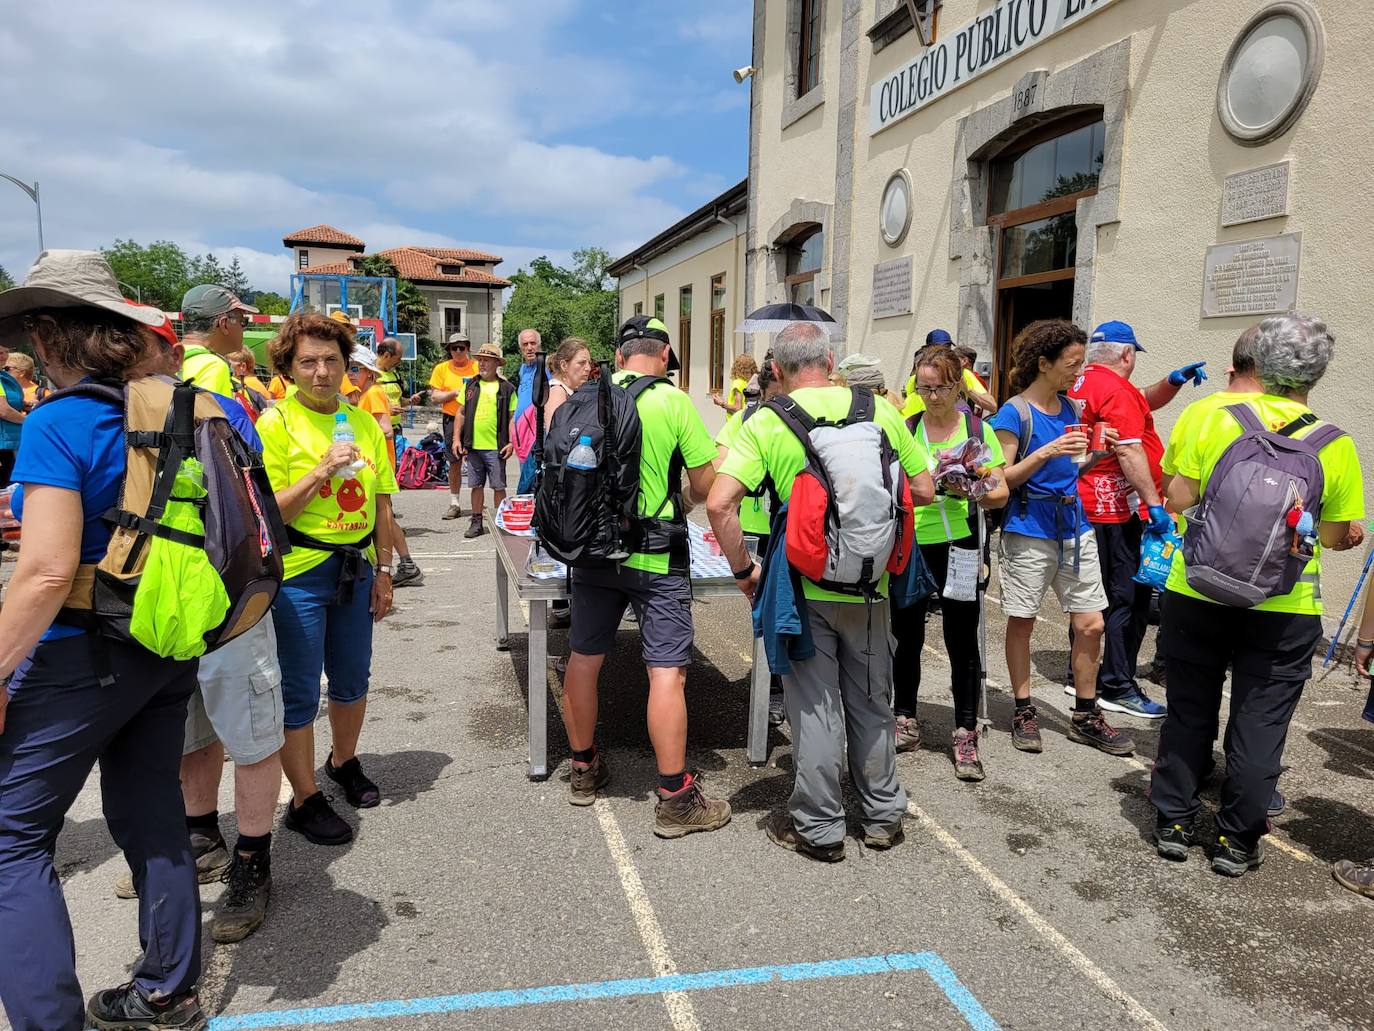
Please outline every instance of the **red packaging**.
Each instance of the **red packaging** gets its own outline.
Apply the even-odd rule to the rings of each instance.
[[[1092,437],[1091,450],[1098,452],[1105,452],[1109,449],[1107,441],[1107,433],[1110,427],[1109,423],[1103,422],[1097,422],[1094,427]]]

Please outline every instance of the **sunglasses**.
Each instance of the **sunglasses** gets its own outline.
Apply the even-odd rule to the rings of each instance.
[[[449,347],[450,353],[462,351],[465,352],[469,350],[468,345],[453,345]]]

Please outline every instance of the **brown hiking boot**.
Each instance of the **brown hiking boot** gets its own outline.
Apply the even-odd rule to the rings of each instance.
[[[231,857],[221,834],[216,830],[211,836],[198,831],[190,831],[191,849],[197,872],[197,880],[201,885],[219,881],[223,872],[230,866]],[[138,895],[131,872],[126,870],[115,882],[114,890],[116,897],[123,899],[136,899]]]
[[[1107,754],[1119,756],[1131,754],[1135,749],[1133,739],[1109,725],[1106,721],[1101,709],[1095,706],[1090,712],[1081,713],[1077,712],[1073,713],[1067,737],[1073,741],[1095,747]]]
[[[607,765],[598,750],[590,763],[584,764],[576,761],[572,761],[570,784],[571,788],[569,800],[571,804],[579,806],[588,806],[594,803],[598,791],[607,786],[610,780],[610,773]]]
[[[252,934],[262,923],[266,916],[271,891],[270,856],[267,852],[248,854],[235,852],[232,864],[220,878],[227,886],[215,909],[212,925],[212,938],[219,943],[231,943],[240,941]]]
[[[1016,708],[1013,716],[1011,732],[1014,746],[1019,750],[1036,753],[1043,752],[1043,744],[1040,732],[1037,708],[1033,705]]]
[[[962,727],[955,730],[952,738],[955,771],[957,779],[968,781],[982,781],[986,776],[978,751],[979,732],[975,729],[971,731]]]
[[[782,848],[793,851],[819,862],[837,863],[845,860],[845,852],[843,842],[831,845],[815,845],[807,841],[798,834],[788,812],[778,812],[771,815],[765,825],[765,832],[769,840]]]
[[[444,520],[454,520],[458,518],[462,515],[461,507],[457,504],[451,504],[447,511],[441,518]]]
[[[896,825],[881,831],[865,831],[862,839],[865,846],[871,849],[881,851],[893,848],[903,843],[905,839],[904,829],[899,821]]]
[[[654,834],[662,838],[678,838],[694,832],[717,830],[730,822],[731,810],[729,803],[723,800],[707,799],[702,792],[695,776],[689,774],[683,788],[677,792],[669,794],[658,790],[659,799],[656,806]]]
[[[1332,873],[1335,880],[1344,887],[1367,898],[1374,899],[1374,857],[1361,866],[1349,860],[1342,860],[1335,863],[1332,868]]]
[[[474,513],[471,518],[469,527],[464,533],[464,538],[469,539],[477,537],[484,533],[483,518],[481,513]]]
[[[919,748],[921,740],[921,725],[919,719],[914,716],[905,716],[897,715],[895,722],[896,726],[895,749],[897,753],[911,752]]]

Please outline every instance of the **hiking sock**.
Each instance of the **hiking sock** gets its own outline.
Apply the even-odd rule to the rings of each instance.
[[[596,749],[594,745],[586,749],[576,749],[572,751],[572,757],[573,761],[583,764],[589,764],[594,760],[596,753]]]
[[[685,770],[676,774],[668,774],[658,773],[659,789],[667,793],[675,793],[681,791],[685,785],[686,779],[686,772]]]
[[[218,823],[219,815],[217,810],[212,810],[209,814],[198,816],[186,816],[186,824],[188,831],[198,831],[210,833],[218,833]]]
[[[235,845],[236,852],[242,854],[264,854],[270,852],[272,832],[269,831],[259,836],[251,836],[240,834]]]
[[[1029,697],[1025,698],[1015,698],[1014,701],[1015,709],[1019,710],[1033,706],[1033,700]]]
[[[1085,698],[1075,697],[1074,712],[1079,713],[1092,712],[1096,707],[1097,702],[1095,697]]]
[[[460,502],[461,496],[461,492],[451,492],[451,503],[455,506],[461,507]]]

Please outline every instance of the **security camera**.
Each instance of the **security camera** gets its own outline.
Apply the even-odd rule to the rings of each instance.
[[[755,72],[755,68],[751,65],[736,69],[732,73],[733,77],[737,84],[742,84],[746,78],[753,76]]]

